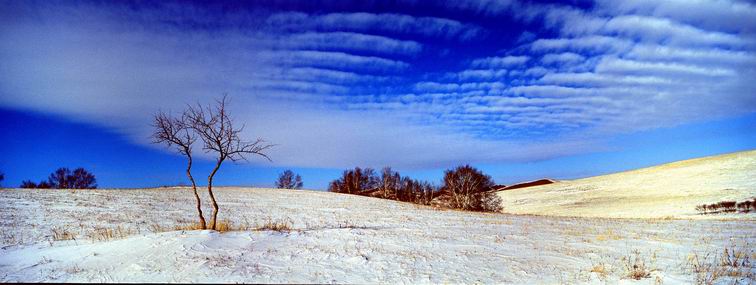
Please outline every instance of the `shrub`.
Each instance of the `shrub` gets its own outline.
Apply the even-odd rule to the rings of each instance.
[[[19,187],[22,188],[37,188],[37,184],[29,180],[24,180]]]
[[[292,170],[286,170],[280,174],[277,181],[275,182],[276,188],[283,189],[301,189],[303,186],[302,178],[299,174],[295,174]]]
[[[487,191],[482,194],[481,202],[482,210],[488,212],[498,212],[502,211],[502,202],[501,197],[496,194],[496,191]]]
[[[745,213],[752,211],[756,211],[756,198],[752,199],[754,200],[747,200],[743,202],[741,202],[737,204],[737,208],[742,212],[747,212]]]
[[[28,188],[47,189],[51,188],[58,189],[97,189],[96,179],[93,174],[82,168],[78,168],[71,172],[70,169],[64,167],[56,170],[56,171],[49,175],[48,179],[37,184],[29,180],[22,181],[20,188]]]
[[[450,206],[453,208],[476,211],[484,211],[483,201],[487,196],[486,192],[490,190],[495,185],[490,176],[484,174],[480,171],[468,165],[464,165],[452,170],[447,170],[444,175],[443,184],[441,191],[450,197]],[[492,196],[490,199],[494,199]]]
[[[48,177],[48,182],[51,188],[62,189],[96,189],[97,187],[95,176],[83,168],[78,168],[71,172],[70,169],[64,167],[58,169]]]
[[[38,184],[33,182],[29,180],[26,180],[21,182],[20,188],[40,189],[49,189],[53,187],[46,181],[42,181]]]

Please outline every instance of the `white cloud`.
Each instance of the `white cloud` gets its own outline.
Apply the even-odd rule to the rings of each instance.
[[[358,83],[363,84],[379,84],[384,83],[392,79],[392,77],[386,76],[380,76],[328,69],[308,67],[295,67],[291,68],[281,68],[272,73],[266,78],[271,79],[279,79],[300,80],[315,81],[340,84],[354,84]]]
[[[637,14],[662,18],[669,18],[692,25],[698,25],[705,29],[714,30],[723,30],[727,32],[735,32],[752,33],[756,32],[756,21],[752,21],[756,16],[756,6],[746,1],[716,0],[668,0],[664,1],[648,0],[630,0],[626,1],[598,0],[597,5],[600,12],[606,14],[615,14],[630,15]]]
[[[563,52],[565,53],[551,54],[546,54],[541,58],[541,62],[547,65],[556,64],[573,64],[581,62],[585,60],[583,56],[575,53],[569,52]]]
[[[602,74],[590,72],[584,72],[582,73],[553,73],[545,74],[539,81],[543,83],[570,86],[593,86],[597,87],[622,85],[626,86],[649,85],[655,85],[655,86],[672,84],[674,81],[668,78],[660,77],[648,76],[620,75]]]
[[[468,40],[479,36],[482,32],[480,28],[474,25],[464,24],[455,20],[433,17],[416,17],[407,15],[387,13],[383,14],[365,13],[340,13],[318,14],[313,15],[296,12],[285,12],[271,15],[267,20],[268,25],[277,29],[292,29],[296,30],[309,29],[329,31],[386,31],[431,37],[454,38],[464,40]]]
[[[672,47],[661,45],[637,44],[623,56],[632,59],[650,61],[677,62],[682,62],[708,66],[737,65],[751,65],[756,64],[756,54],[751,52],[713,48],[690,48]]]
[[[484,58],[476,59],[471,62],[470,66],[474,68],[506,68],[510,67],[517,66],[524,64],[530,60],[529,56],[522,55],[520,56],[515,56],[493,57],[488,57]]]
[[[651,62],[628,60],[608,57],[601,60],[596,67],[596,72],[605,73],[640,75],[654,75],[667,76],[673,78],[678,78],[682,76],[722,77],[732,76],[736,75],[735,71],[725,68],[709,68],[693,65],[677,63]]]
[[[632,41],[627,39],[598,35],[590,35],[573,38],[564,38],[538,39],[531,44],[531,50],[537,52],[570,50],[578,52],[599,53],[614,53],[626,50],[632,47]]]
[[[734,34],[712,31],[707,31],[688,25],[677,23],[667,19],[632,15],[630,16],[617,16],[608,21],[602,30],[611,33],[615,33],[636,38],[642,41],[659,42],[683,46],[692,44],[696,45],[740,47],[750,43]]]
[[[363,56],[340,52],[310,51],[264,51],[259,54],[267,60],[269,64],[284,64],[294,66],[303,66],[324,67],[349,70],[361,70],[365,69],[373,71],[387,71],[391,72],[400,71],[409,67],[409,64],[403,61],[373,56]]]
[[[392,56],[390,55],[416,56],[422,49],[422,45],[415,41],[399,40],[381,36],[347,32],[332,32],[326,33],[306,32],[287,36],[283,41],[282,45],[288,48],[305,49],[354,51],[368,51],[379,54]]]

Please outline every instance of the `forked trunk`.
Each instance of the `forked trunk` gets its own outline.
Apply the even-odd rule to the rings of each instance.
[[[217,215],[218,215],[219,208],[213,193],[212,188],[212,184],[213,178],[220,166],[223,161],[219,160],[211,173],[208,177],[208,192],[211,199],[212,204],[213,208],[213,214],[211,222],[211,228],[212,230],[216,230]]]
[[[189,179],[190,179],[192,186],[193,191],[196,201],[196,207],[198,212],[199,218],[200,226],[203,230],[207,228],[206,223],[201,207],[201,200],[198,194],[196,185],[195,180],[194,181],[192,174],[191,176],[192,159],[191,155],[187,155],[188,157],[188,164],[186,172]]]

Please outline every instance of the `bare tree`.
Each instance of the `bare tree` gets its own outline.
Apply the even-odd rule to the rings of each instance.
[[[192,151],[192,145],[197,139],[186,112],[179,118],[173,118],[163,112],[159,112],[154,117],[153,128],[155,129],[152,137],[154,143],[165,143],[169,147],[175,147],[176,150],[187,158],[187,163],[186,174],[191,182],[193,192],[196,202],[196,207],[199,218],[200,226],[203,230],[207,228],[206,223],[201,207],[201,200],[198,194],[196,184],[191,172],[193,162]]]
[[[45,186],[49,185],[49,188],[62,189],[97,189],[96,179],[94,175],[83,168],[78,168],[73,171],[65,167],[63,167],[58,169],[49,175],[47,184],[41,183],[37,185],[37,188],[44,188],[39,186]]]
[[[363,168],[355,167],[355,170],[345,170],[343,173],[341,178],[333,181],[329,185],[329,191],[332,192],[352,194],[356,194],[359,195],[365,192],[374,190],[378,188],[380,183],[380,179],[376,175],[372,168]]]
[[[73,174],[69,178],[70,187],[73,189],[93,189],[97,188],[96,179],[94,175],[83,168],[78,168],[73,171]]]
[[[280,189],[301,189],[303,186],[302,178],[299,174],[295,174],[292,170],[286,170],[279,175],[278,179],[275,183],[276,187]]]
[[[379,189],[380,187],[382,197],[388,199],[397,198],[399,193],[398,192],[400,186],[401,178],[400,174],[397,172],[392,170],[391,167],[383,167],[381,174],[381,178],[379,184]]]
[[[467,210],[480,211],[484,210],[483,198],[489,198],[486,194],[494,185],[490,176],[484,174],[480,171],[468,165],[460,166],[453,170],[447,170],[443,179],[444,184],[442,191],[450,196],[451,207]]]
[[[213,216],[211,222],[211,229],[215,230],[219,208],[215,197],[212,188],[213,179],[223,162],[228,159],[234,162],[241,160],[246,160],[246,156],[251,154],[258,155],[270,160],[265,151],[274,146],[261,139],[251,142],[242,141],[239,135],[245,127],[235,128],[234,123],[230,116],[226,107],[227,100],[227,96],[224,95],[214,106],[210,105],[204,107],[198,104],[196,107],[190,106],[186,112],[192,127],[203,141],[203,149],[207,152],[216,154],[216,164],[212,171],[208,177],[208,192],[212,202],[213,208]]]
[[[67,168],[63,167],[59,168],[49,175],[48,179],[48,183],[54,188],[61,189],[65,189],[69,188],[70,183],[71,171]]]

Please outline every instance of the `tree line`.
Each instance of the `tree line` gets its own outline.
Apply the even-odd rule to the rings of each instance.
[[[441,186],[436,186],[426,181],[421,181],[404,176],[388,167],[383,168],[379,176],[372,168],[363,168],[357,167],[344,171],[341,177],[329,183],[328,191],[332,192],[368,196],[426,205],[431,205],[473,211],[501,211],[501,200],[495,193],[494,188],[495,184],[490,176],[469,165],[464,165],[455,168],[446,170]]]

